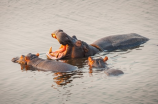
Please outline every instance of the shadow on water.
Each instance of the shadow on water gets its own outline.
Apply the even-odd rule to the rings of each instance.
[[[87,58],[76,58],[78,59],[73,59],[63,60],[59,60],[62,62],[73,65],[73,66],[77,66],[79,68],[84,68],[87,64]]]

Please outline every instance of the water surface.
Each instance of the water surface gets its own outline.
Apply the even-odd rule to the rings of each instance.
[[[114,104],[158,104],[158,70],[157,66],[158,56],[157,54],[158,50],[158,0],[152,0],[97,0],[94,1],[90,0],[34,0],[30,1],[26,0],[1,0],[0,3],[0,53],[0,67],[1,71],[0,76],[0,104],[48,104],[52,103],[59,104]],[[74,74],[70,73],[62,76],[58,76],[53,73],[49,72],[22,70],[20,65],[11,62],[12,58],[23,54],[32,53],[40,53],[40,57],[46,59],[45,53],[50,49],[48,48],[52,46],[54,50],[58,49],[60,45],[57,40],[53,39],[50,34],[57,29],[62,29],[71,36],[76,35],[78,39],[82,40],[90,44],[96,40],[106,36],[127,33],[137,33],[150,39],[148,42],[137,48],[131,49],[125,51],[103,52],[94,56],[95,57],[101,56],[102,57],[107,56],[110,58],[107,62],[109,68],[122,70],[125,74],[121,76],[111,77],[107,76],[104,71],[94,71],[93,73],[89,73],[89,69],[86,58],[71,60],[66,60],[66,62],[79,67],[80,72]]]

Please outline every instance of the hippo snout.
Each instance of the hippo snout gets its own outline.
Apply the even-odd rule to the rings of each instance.
[[[16,57],[11,60],[12,62],[22,64],[27,64],[25,60],[25,56],[23,55],[20,56],[22,57]]]
[[[18,63],[19,57],[16,57],[11,60],[11,61],[17,63]]]

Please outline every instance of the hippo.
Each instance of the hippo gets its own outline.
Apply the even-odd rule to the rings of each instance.
[[[104,59],[101,57],[100,57],[96,59],[91,58],[93,57],[88,57],[88,65],[91,67],[101,68],[105,68],[106,66],[105,62],[109,59],[108,58],[106,55]]]
[[[98,68],[103,68],[107,67],[105,62],[109,59],[108,58],[106,55],[104,59],[101,57],[100,57],[96,59],[91,58],[93,57],[88,57],[88,64],[90,68],[90,73],[94,72],[92,70],[93,67]],[[124,72],[120,70],[116,69],[107,69],[109,70],[105,70],[105,73],[109,76],[118,76],[119,75],[124,74]]]
[[[62,29],[57,30],[51,34],[52,37],[58,40],[58,41],[61,45],[61,46],[58,50],[54,51],[52,51],[52,47],[51,46],[48,53],[46,53],[48,59],[65,59],[76,58],[80,58],[92,56],[100,52],[104,51],[108,51],[121,50],[133,48],[138,46],[148,41],[149,39],[140,35],[139,35],[135,33],[126,34],[118,35],[108,36],[100,39],[96,41],[91,44],[87,44],[86,42],[79,40],[78,40],[76,36],[73,36],[71,37],[64,32]]]
[[[17,63],[22,64],[28,65],[43,71],[47,71],[60,72],[69,72],[76,71],[78,68],[75,66],[73,66],[69,64],[64,63],[57,61],[50,60],[44,59],[42,59],[37,56],[39,56],[38,52],[37,54],[28,53],[30,54],[28,54],[25,56],[26,55],[21,55],[20,59],[19,57],[17,57],[13,58],[12,61],[13,62]]]

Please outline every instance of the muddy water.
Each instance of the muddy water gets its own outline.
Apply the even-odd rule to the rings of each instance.
[[[39,0],[41,1],[35,0],[30,1],[26,0],[0,0],[0,48],[0,67],[1,71],[0,76],[0,103],[3,104],[67,104],[122,104],[158,104],[158,67],[158,54],[157,56],[158,48],[158,0],[139,0],[141,1],[133,0],[94,0],[96,1],[88,0]],[[12,63],[11,59],[16,56],[29,53],[40,53],[40,57],[46,59],[45,53],[50,49],[48,48],[52,46],[54,51],[60,47],[59,42],[50,37],[50,34],[57,29],[63,29],[68,35],[76,35],[78,39],[82,40],[90,44],[96,40],[106,36],[127,33],[137,33],[151,39],[146,43],[137,48],[127,50],[123,51],[105,52],[100,53],[94,56],[95,57],[101,56],[102,57],[107,56],[110,58],[107,62],[109,68],[122,70],[125,74],[121,76],[113,77],[108,77],[104,71],[93,71],[93,73],[88,73],[90,72],[88,67],[86,58],[71,60],[66,60],[65,62],[79,67],[80,72],[76,73],[71,73],[59,76],[51,72],[34,71],[22,69],[21,71],[21,65]]]

